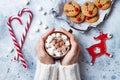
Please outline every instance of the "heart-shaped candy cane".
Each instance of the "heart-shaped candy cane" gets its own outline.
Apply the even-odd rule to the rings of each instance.
[[[12,39],[16,49],[17,53],[14,59],[16,59],[17,60],[19,56],[21,62],[22,62],[23,67],[26,68],[27,66],[26,62],[22,54],[21,49],[25,40],[25,38],[29,29],[33,16],[32,12],[28,9],[26,8],[24,8],[18,12],[18,16],[12,16],[8,18],[7,25]],[[11,21],[14,20],[20,21],[19,22],[21,25],[22,23],[20,17],[21,16],[23,12],[28,12],[29,14],[29,16],[27,21],[23,32],[21,38],[20,43],[18,43],[12,28]]]

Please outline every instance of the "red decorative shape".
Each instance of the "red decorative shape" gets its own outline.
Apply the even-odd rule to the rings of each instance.
[[[87,16],[86,15],[86,20],[89,20],[91,18]]]
[[[79,9],[76,7],[74,9],[77,13]]]
[[[102,8],[102,6],[99,2],[98,4],[98,8]]]
[[[99,31],[100,35],[96,36],[98,37],[92,37],[96,40],[100,40],[100,42],[96,44],[94,44],[88,48],[86,48],[89,53],[89,54],[92,58],[91,63],[93,64],[96,58],[97,57],[98,57],[104,54],[108,56],[109,57],[113,56],[106,51],[105,40],[111,37],[108,36],[110,36],[108,33],[104,34],[100,29]],[[96,47],[97,48],[99,48],[99,52],[95,52]]]
[[[88,11],[88,14],[92,15],[92,11]]]
[[[77,21],[81,21],[81,18],[79,17],[76,18]]]

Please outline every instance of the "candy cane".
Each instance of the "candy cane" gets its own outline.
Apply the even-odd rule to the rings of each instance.
[[[8,18],[7,25],[12,39],[16,49],[17,53],[20,58],[20,60],[24,68],[26,68],[27,64],[26,66],[26,62],[22,54],[20,45],[18,43],[12,28],[11,23],[12,20],[16,20],[19,21],[20,24],[22,24],[22,23],[19,17],[17,16],[12,16]]]
[[[27,21],[23,32],[21,37],[20,46],[22,47],[23,44],[25,40],[25,38],[29,29],[33,16],[32,12],[28,9],[26,8],[24,8],[18,12],[18,16],[21,16],[23,12],[28,12],[29,13],[29,17]]]
[[[23,12],[28,12],[29,14],[28,20],[27,21],[25,27],[21,36],[21,39],[19,43],[21,48],[22,48],[23,44],[25,40],[25,38],[29,29],[33,16],[32,12],[28,9],[26,8],[24,8],[18,12],[18,16],[20,17],[21,16]],[[18,59],[18,55],[16,54],[17,55],[13,58],[17,60]]]

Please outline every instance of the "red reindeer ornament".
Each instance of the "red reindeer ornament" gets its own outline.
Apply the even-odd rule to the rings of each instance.
[[[107,52],[106,49],[105,40],[111,38],[112,36],[112,34],[107,34],[109,33],[104,34],[100,29],[99,32],[100,34],[96,37],[92,37],[96,40],[100,40],[100,42],[96,44],[94,44],[88,48],[86,48],[89,53],[89,54],[92,58],[91,63],[91,65],[93,65],[96,58],[97,57],[98,57],[104,54],[108,56],[108,57],[112,57],[112,55]],[[96,52],[96,49],[98,49],[100,50]]]

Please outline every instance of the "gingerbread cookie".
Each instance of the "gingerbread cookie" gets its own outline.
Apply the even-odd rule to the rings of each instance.
[[[88,2],[83,3],[82,8],[81,6],[82,12],[85,16],[92,17],[96,15],[97,15],[98,11],[97,7],[96,6],[93,2],[88,1]]]
[[[77,16],[73,17],[70,17],[70,20],[76,23],[80,23],[84,21],[85,17],[82,13],[81,11]]]
[[[80,7],[79,4],[73,1],[69,2],[68,2],[65,4],[63,9],[65,14],[68,16],[72,17],[78,15],[80,11]]]
[[[99,17],[97,14],[96,16],[92,17],[90,17],[86,16],[85,21],[89,23],[93,23],[97,21]]]
[[[95,5],[100,9],[104,10],[108,9],[111,5],[111,0],[94,0]]]

